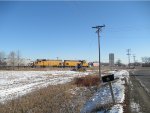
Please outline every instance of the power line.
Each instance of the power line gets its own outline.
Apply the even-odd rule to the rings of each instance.
[[[131,50],[132,49],[127,49],[128,61],[128,65],[130,69],[130,58],[131,52],[130,54]]]
[[[96,30],[97,35],[98,33],[98,43],[99,57],[99,71],[100,83],[101,81],[101,67],[100,54],[100,32],[101,32],[103,27],[105,27],[105,25],[101,25],[103,26],[96,26],[91,28],[95,28]]]

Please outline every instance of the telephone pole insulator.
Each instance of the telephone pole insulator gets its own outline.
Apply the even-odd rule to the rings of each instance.
[[[101,76],[101,63],[100,59],[101,61],[100,56],[100,32],[101,32],[103,27],[105,27],[105,25],[101,25],[103,26],[96,26],[91,28],[95,28],[96,30],[97,35],[98,33],[98,43],[99,57],[99,71],[100,83],[102,81]]]

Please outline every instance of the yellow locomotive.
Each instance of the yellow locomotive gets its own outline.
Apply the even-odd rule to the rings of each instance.
[[[84,60],[64,60],[64,62],[61,60],[51,60],[41,59],[37,59],[33,64],[34,67],[75,67],[79,65],[79,64],[83,66],[84,67],[88,67],[88,63]]]
[[[41,59],[43,60],[38,60],[34,62],[33,66],[38,67],[62,67],[63,65],[63,64],[62,60],[51,60]]]

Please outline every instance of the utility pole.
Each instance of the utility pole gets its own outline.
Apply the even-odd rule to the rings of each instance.
[[[20,63],[20,51],[18,49],[17,53],[17,57],[18,69],[19,71]]]
[[[101,81],[101,67],[100,54],[100,32],[101,32],[103,27],[105,27],[105,25],[101,25],[103,26],[96,26],[91,28],[95,28],[96,30],[97,35],[98,33],[98,43],[99,57],[99,71],[100,83]]]
[[[127,49],[128,61],[128,65],[130,69],[130,58],[131,52],[130,54],[131,50],[132,49]]]
[[[134,65],[135,66],[136,59],[135,61],[136,56],[134,54],[133,53],[133,57]]]

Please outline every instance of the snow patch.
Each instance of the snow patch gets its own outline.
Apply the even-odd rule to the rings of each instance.
[[[63,84],[67,82],[70,82],[74,77],[79,76],[85,76],[91,74],[91,72],[83,72],[65,71],[0,71],[0,103],[3,103],[8,100],[13,99],[26,94],[34,90],[45,87],[49,85],[52,85]]]
[[[119,104],[116,104],[118,105],[114,105],[112,108],[111,106],[111,110],[107,113],[123,113],[123,106]]]
[[[125,98],[125,88],[124,84],[125,84],[124,80],[121,79],[124,78],[128,78],[129,76],[129,75],[128,71],[124,70],[116,72],[113,71],[114,77],[119,78],[119,79],[112,83],[112,86],[115,99],[116,104],[117,104],[112,107],[112,113],[123,113],[123,108],[121,104],[118,104],[116,103],[123,103]],[[105,85],[101,87],[93,96],[90,100],[86,102],[82,110],[81,109],[81,113],[88,113],[92,112],[93,109],[96,109],[97,106],[103,106],[107,104],[112,103],[112,99],[110,89],[108,85]],[[111,113],[111,111],[109,112],[110,113]],[[112,73],[111,71],[110,73]],[[118,108],[120,109],[117,109]]]
[[[131,110],[134,112],[141,113],[143,112],[140,112],[140,105],[134,102],[131,102]]]

